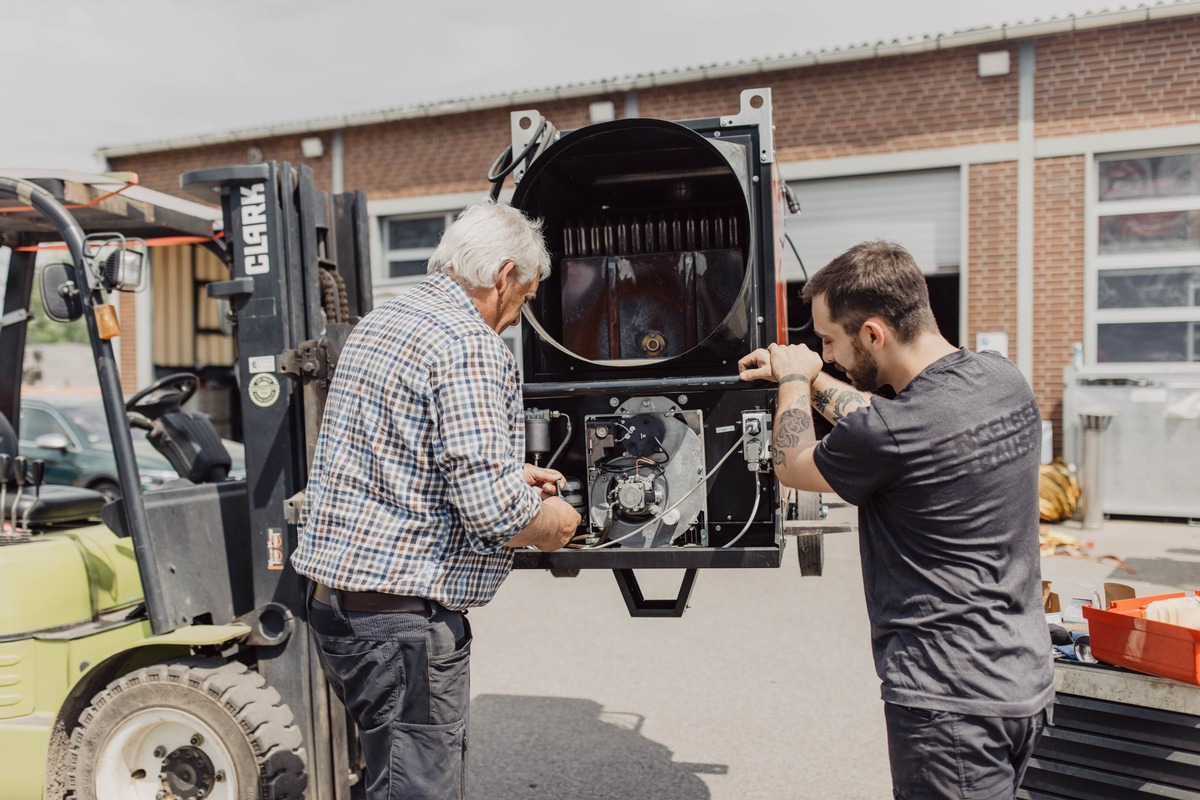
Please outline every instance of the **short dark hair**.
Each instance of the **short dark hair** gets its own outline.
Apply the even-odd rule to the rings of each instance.
[[[816,295],[823,295],[833,321],[850,334],[856,334],[871,315],[881,317],[896,333],[901,342],[911,342],[919,333],[938,330],[930,305],[928,291],[924,276],[911,255],[905,248],[893,242],[873,241],[856,245],[837,257],[808,280],[803,289],[803,299],[810,302]]]

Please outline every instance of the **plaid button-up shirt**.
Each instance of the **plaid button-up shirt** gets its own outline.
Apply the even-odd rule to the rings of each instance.
[[[290,560],[299,573],[328,586],[353,591],[379,591],[430,598],[454,610],[487,603],[512,567],[512,551],[503,545],[533,520],[540,506],[539,492],[523,480],[524,425],[518,372],[513,354],[480,315],[464,290],[446,275],[434,274],[404,295],[372,311],[354,329],[339,358],[328,398],[303,507],[298,547]]]

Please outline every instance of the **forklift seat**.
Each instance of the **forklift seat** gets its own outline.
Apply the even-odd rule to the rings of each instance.
[[[181,477],[195,483],[213,483],[225,480],[232,465],[232,461],[208,415],[175,410],[164,414],[153,422],[148,438],[154,447],[165,456]]]
[[[5,454],[11,457],[16,456],[18,451],[17,436],[11,424],[3,412],[0,412],[0,454]]]

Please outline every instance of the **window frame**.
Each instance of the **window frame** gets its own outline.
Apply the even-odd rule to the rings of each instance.
[[[390,263],[394,261],[427,261],[436,248],[436,244],[430,247],[389,249],[389,225],[393,221],[412,221],[440,219],[443,223],[442,230],[449,226],[462,209],[458,209],[420,213],[396,214],[381,215],[377,217],[377,228],[380,244],[380,267],[377,271],[377,277],[381,285],[401,285],[418,281],[425,276],[424,272],[401,276],[390,276]]]
[[[1100,167],[1107,162],[1188,154],[1200,154],[1200,146],[1179,147],[1088,153],[1085,176],[1085,200],[1084,350],[1086,366],[1119,369],[1200,369],[1200,351],[1192,350],[1200,325],[1200,305],[1103,309],[1099,307],[1099,282],[1101,273],[1110,270],[1146,270],[1179,267],[1200,267],[1200,244],[1191,249],[1131,254],[1100,254],[1100,218],[1117,215],[1143,214],[1200,210],[1200,194],[1165,197],[1103,201],[1099,198]],[[1174,361],[1099,361],[1099,329],[1105,324],[1167,323],[1171,322],[1189,323],[1192,327],[1184,345],[1192,360]]]

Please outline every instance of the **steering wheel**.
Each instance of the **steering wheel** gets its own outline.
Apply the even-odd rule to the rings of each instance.
[[[191,373],[181,372],[167,375],[157,380],[128,399],[125,404],[126,411],[143,415],[152,420],[185,404],[195,393],[199,385],[199,378]]]

